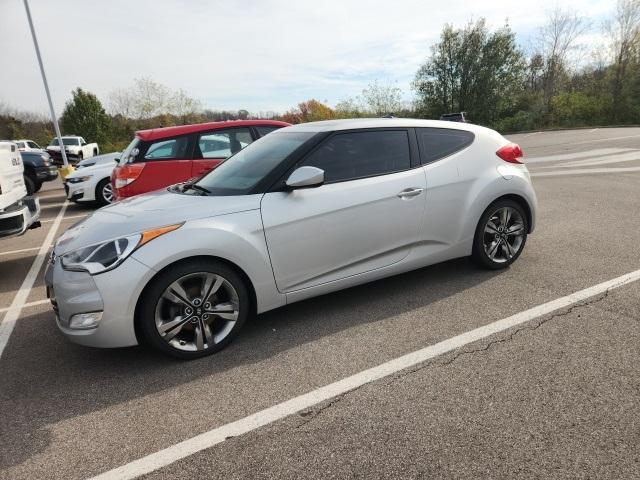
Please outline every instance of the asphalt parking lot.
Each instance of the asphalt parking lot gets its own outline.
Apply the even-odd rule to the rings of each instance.
[[[0,320],[17,314],[13,330],[3,338],[0,327],[0,479],[86,478],[110,471],[104,478],[130,478],[140,472],[132,462],[168,448],[177,461],[145,470],[156,478],[640,478],[640,282],[630,282],[395,373],[206,448],[205,443],[186,456],[180,443],[393,359],[598,284],[640,270],[640,128],[605,128],[515,135],[509,138],[523,146],[539,199],[539,222],[520,259],[505,272],[480,271],[464,258],[281,308],[251,320],[232,346],[214,356],[191,362],[174,361],[141,347],[100,351],[70,344],[57,330],[43,284],[43,268],[32,272],[33,288],[26,281],[39,254],[46,255],[50,241],[93,209],[66,203],[59,183],[46,186],[40,194],[43,226],[19,238],[0,240]]]

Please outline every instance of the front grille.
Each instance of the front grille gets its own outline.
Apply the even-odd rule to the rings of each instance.
[[[24,223],[24,219],[23,215],[16,215],[6,218],[0,219],[0,230],[10,232],[21,231],[23,227]]]

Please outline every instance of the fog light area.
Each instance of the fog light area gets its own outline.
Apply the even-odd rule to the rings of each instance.
[[[103,312],[91,312],[87,313],[82,313],[74,315],[70,318],[69,328],[74,329],[91,329],[97,327],[102,317]]]

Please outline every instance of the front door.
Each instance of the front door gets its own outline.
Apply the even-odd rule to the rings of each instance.
[[[418,239],[422,217],[424,213],[426,181],[423,168],[411,168],[408,134],[407,130],[384,130],[380,131],[354,131],[335,134],[326,140],[297,166],[312,165],[325,170],[325,185],[315,188],[270,192],[263,197],[261,208],[266,239],[277,285],[280,291],[289,292],[322,284],[390,265],[405,258]]]

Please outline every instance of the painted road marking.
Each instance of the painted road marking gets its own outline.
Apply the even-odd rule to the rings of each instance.
[[[57,231],[64,216],[68,203],[65,202],[54,221],[31,266],[19,290],[15,296],[4,317],[0,325],[0,357],[1,357],[16,323],[39,273],[44,262],[48,256],[48,251],[53,241]]]
[[[25,303],[22,308],[26,308],[50,303],[50,300],[46,299],[42,300],[41,300]],[[0,308],[0,313],[3,313],[9,310],[12,307],[7,307],[3,308]]]
[[[91,214],[83,214],[79,215],[74,215],[65,217],[64,220],[77,218],[81,218],[89,216]],[[57,220],[57,217],[56,219],[52,219],[42,220],[41,223],[48,223],[53,222]]]
[[[613,155],[597,157],[588,157],[581,160],[572,161],[560,164],[538,166],[534,164],[533,168],[540,169],[571,168],[620,163],[634,161],[640,161],[640,150]]]
[[[42,245],[38,247],[27,248],[3,252],[0,252],[0,256],[3,255],[9,255],[26,252],[38,250],[43,247],[42,246]],[[52,247],[51,246],[50,244],[48,248]]]
[[[535,172],[530,173],[531,177],[554,176],[572,175],[591,174],[616,173],[622,173],[640,171],[640,167],[613,167],[609,168],[600,168],[564,170],[553,171]]]
[[[518,313],[392,360],[289,400],[209,431],[94,477],[93,480],[119,480],[130,479],[152,472],[184,458],[223,442],[227,438],[242,435],[306,409],[374,381],[391,375],[467,345],[539,318],[563,308],[569,307],[585,300],[640,279],[640,270],[635,271]]]
[[[525,163],[541,163],[553,161],[559,161],[583,159],[586,158],[593,159],[597,157],[631,152],[634,151],[640,151],[629,148],[603,148],[605,149],[600,149],[563,154],[534,157],[525,157]]]

